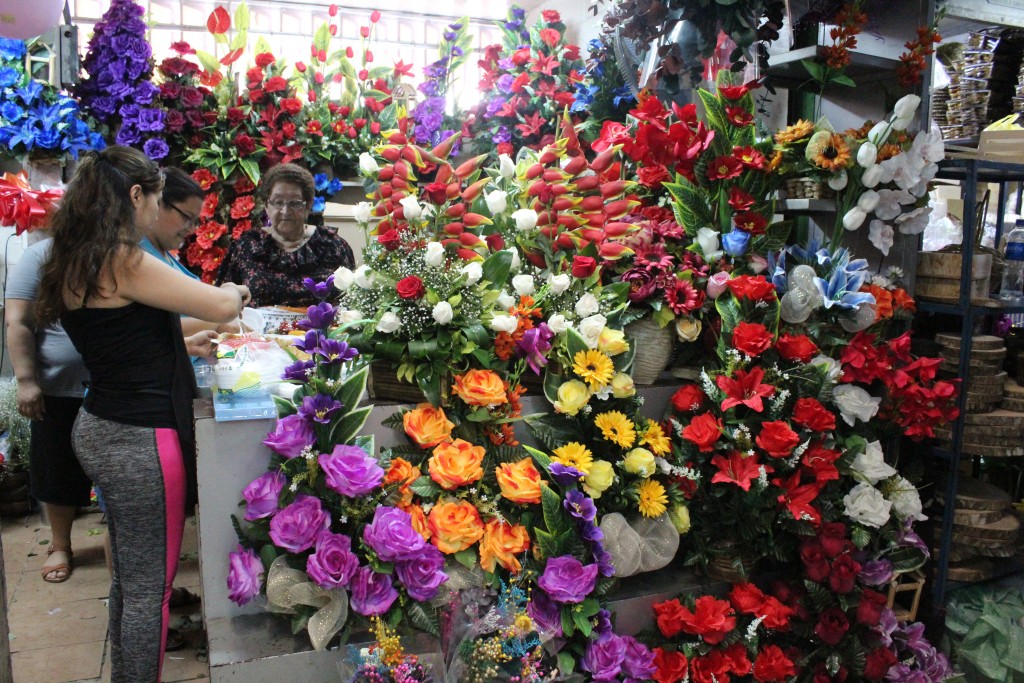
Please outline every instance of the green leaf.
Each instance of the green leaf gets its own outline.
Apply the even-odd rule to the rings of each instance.
[[[369,372],[369,366],[364,366],[357,371],[351,374],[347,377],[338,391],[335,397],[348,409],[352,409],[359,405],[361,399],[367,383]]]
[[[196,55],[205,70],[211,73],[219,71],[221,67],[219,60],[214,55],[202,50],[196,50]]]
[[[540,484],[541,490],[541,499],[545,525],[548,531],[555,536],[569,530],[570,526],[565,513],[562,503],[562,499],[560,495],[552,490],[544,481]]]
[[[557,402],[557,391],[562,383],[560,375],[552,370],[549,364],[545,370],[543,385],[543,392],[548,401],[553,405]]]
[[[457,561],[468,569],[472,570],[478,565],[478,559],[476,550],[472,547],[455,553],[454,556]]]
[[[410,485],[410,490],[415,494],[423,498],[432,499],[437,497],[442,493],[440,488],[428,475],[422,475]]]
[[[261,547],[259,553],[260,559],[266,571],[269,571],[269,568],[276,559],[278,555],[277,548],[272,544],[268,544]]]
[[[535,528],[534,531],[537,546],[543,558],[550,558],[557,557],[563,554],[563,539],[555,536],[540,528]]]
[[[871,542],[871,534],[868,530],[861,526],[855,525],[852,530],[851,535],[851,540],[857,548],[862,549],[866,547]]]
[[[560,676],[564,677],[573,672],[575,665],[575,657],[569,651],[563,651],[558,653],[558,670]]]
[[[504,286],[509,274],[511,270],[512,255],[508,250],[503,250],[493,254],[485,260],[482,266],[483,279],[490,283],[489,289],[500,289]]]
[[[550,457],[541,451],[524,444],[523,447],[540,466],[546,470],[550,467],[551,461]]]
[[[272,52],[271,46],[267,40],[261,35],[257,40],[254,49],[254,54],[261,54],[269,52]]]
[[[428,604],[417,602],[410,602],[406,608],[406,612],[412,624],[418,629],[436,636],[440,635],[436,612]]]
[[[778,251],[785,247],[791,230],[792,225],[791,221],[780,221],[768,227],[765,234],[757,237],[753,241],[752,247],[753,253],[765,254],[765,253]]]
[[[239,160],[239,164],[247,176],[254,184],[258,184],[261,176],[261,174],[258,162],[250,158],[243,158]]]
[[[807,71],[811,78],[820,83],[824,82],[825,72],[825,66],[813,60],[805,59],[800,62]]]
[[[366,435],[360,435],[355,438],[353,443],[357,447],[361,449],[369,455],[373,456],[375,452],[375,436],[371,433]]]
[[[919,549],[912,547],[900,547],[887,554],[886,558],[891,562],[896,573],[902,573],[909,572],[922,566],[928,558]]]
[[[563,634],[563,637],[567,638],[571,637],[575,629],[575,626],[570,607],[563,605],[561,609],[561,618]]]
[[[229,46],[232,51],[237,50],[244,49],[247,43],[247,31],[243,30],[239,30],[232,38]]]
[[[829,83],[841,85],[849,87],[856,87],[856,82],[848,76],[844,74],[840,74],[829,77]]]
[[[273,399],[277,409],[278,419],[297,413],[297,408],[292,402],[274,394]]]
[[[315,30],[313,41],[313,45],[319,50],[326,51],[329,45],[330,39],[329,25],[325,21]]]
[[[578,353],[588,351],[590,347],[580,332],[574,328],[569,328],[566,332],[566,345],[568,354],[570,358],[574,358]]]
[[[368,418],[372,410],[373,406],[367,406],[351,412],[347,414],[334,425],[331,431],[330,438],[330,442],[334,444],[347,444],[356,436],[363,426]]]
[[[247,31],[250,26],[250,14],[246,3],[242,2],[236,9],[234,13],[234,26],[236,30],[243,31]]]
[[[677,176],[675,183],[665,183],[664,186],[672,197],[674,214],[678,223],[683,226],[690,237],[695,236],[700,227],[712,227],[713,223],[711,211],[703,191],[681,176]]]
[[[584,637],[589,637],[593,629],[593,625],[588,618],[574,609],[572,613],[574,623],[577,629],[581,632]]]

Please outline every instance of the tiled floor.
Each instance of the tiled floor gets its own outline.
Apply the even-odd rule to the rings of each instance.
[[[75,521],[72,542],[75,553],[75,570],[67,583],[50,584],[43,581],[39,569],[50,541],[50,528],[41,523],[38,513],[22,518],[3,518],[0,522],[7,587],[7,602],[14,683],[106,683],[111,678],[106,636],[109,581],[103,551],[106,529],[99,514],[80,515]],[[205,637],[201,630],[201,617],[198,606],[172,611],[171,626],[180,625],[189,637],[190,647],[165,655],[163,682],[170,683],[209,679],[209,666],[206,660]],[[181,561],[175,585],[200,593],[195,519],[187,519]]]

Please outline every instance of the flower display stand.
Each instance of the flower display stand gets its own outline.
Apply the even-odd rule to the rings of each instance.
[[[897,620],[901,622],[915,621],[925,581],[925,576],[922,570],[918,569],[903,575],[898,576],[890,585],[887,600],[887,607],[893,610]],[[904,596],[909,593],[909,597]]]

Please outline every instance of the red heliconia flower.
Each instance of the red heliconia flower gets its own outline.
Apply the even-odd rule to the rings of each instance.
[[[764,408],[762,398],[769,397],[775,394],[775,386],[761,383],[764,377],[764,370],[759,367],[754,367],[749,370],[736,369],[735,378],[720,374],[716,379],[716,385],[728,395],[721,405],[723,411],[739,405],[744,405],[757,412],[762,412]]]

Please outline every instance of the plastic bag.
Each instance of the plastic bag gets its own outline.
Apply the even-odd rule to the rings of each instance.
[[[292,361],[292,357],[276,343],[256,336],[227,336],[218,345],[214,370],[214,380],[218,394],[245,396],[268,392],[272,386],[278,383],[285,369]]]

